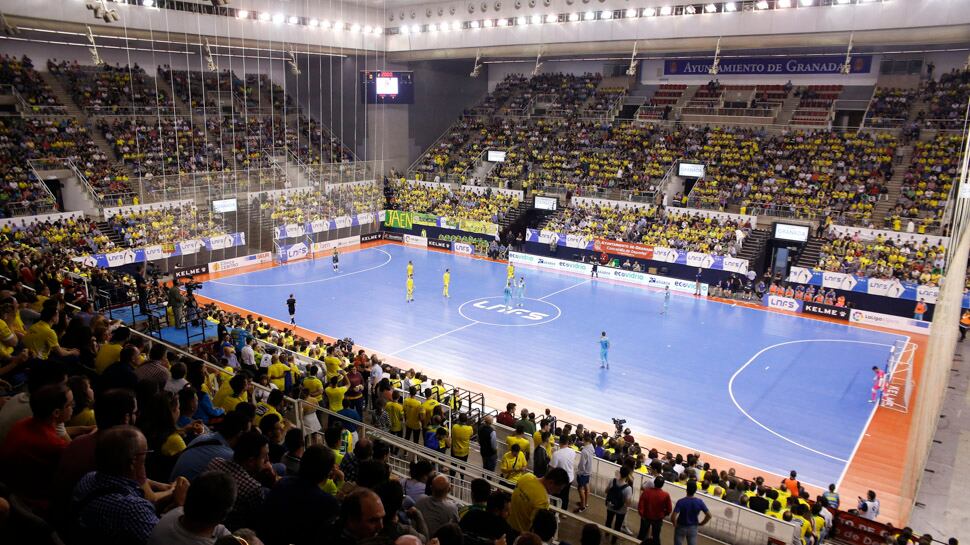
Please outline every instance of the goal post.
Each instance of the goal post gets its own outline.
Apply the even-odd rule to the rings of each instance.
[[[881,406],[901,412],[908,412],[914,386],[913,373],[913,366],[917,345],[911,342],[899,340],[895,342],[891,350],[886,366],[886,377],[881,402]]]

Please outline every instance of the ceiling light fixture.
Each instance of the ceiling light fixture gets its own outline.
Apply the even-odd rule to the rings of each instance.
[[[276,13],[278,14],[273,15],[272,20],[275,24],[279,24],[283,22],[285,20],[285,16],[280,13]]]
[[[586,21],[590,21],[594,20],[596,16],[594,11],[587,11],[584,15],[584,20]]]
[[[718,10],[716,5],[712,3],[713,4],[707,4],[703,10],[707,13],[714,13]]]
[[[792,7],[791,0],[777,0],[776,3],[776,8],[782,9],[786,9]]]
[[[723,6],[723,11],[728,12],[736,12],[737,10],[737,4],[734,2],[726,2]]]
[[[693,5],[689,5],[684,8],[684,14],[696,14],[696,9]]]
[[[491,28],[493,25],[493,21],[489,19],[487,19],[483,21],[483,27],[486,28]]]
[[[258,15],[258,17],[259,21],[264,22],[268,22],[271,18],[270,14],[267,12],[263,12]]]
[[[290,16],[288,20],[288,22],[289,24],[294,25],[298,23],[299,22],[299,18],[295,16]]]
[[[649,7],[651,8],[645,8],[641,14],[645,17],[652,17],[656,15],[657,10],[655,8]]]
[[[250,13],[246,10],[239,10],[236,15],[238,19],[244,19],[248,18],[249,14]]]
[[[608,20],[612,19],[613,17],[613,12],[611,11],[602,11],[600,15],[601,19]]]
[[[758,1],[755,5],[756,9],[763,10],[765,10],[769,8],[769,4],[768,4],[767,0],[758,0]]]
[[[569,14],[569,21],[571,22],[575,22],[579,20],[579,14],[577,13],[573,13]]]
[[[635,18],[637,15],[637,10],[632,8],[630,8],[626,10],[625,15],[626,18]]]
[[[553,23],[557,22],[557,16],[552,14],[547,14],[544,19],[545,19],[545,23]]]
[[[660,15],[664,16],[668,16],[672,14],[673,10],[672,7],[668,6],[663,6],[660,10]]]

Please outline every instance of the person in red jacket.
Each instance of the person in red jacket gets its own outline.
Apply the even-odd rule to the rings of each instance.
[[[510,427],[514,427],[516,420],[515,414],[516,404],[514,403],[508,403],[506,411],[499,414],[497,418],[497,423]]]
[[[651,545],[660,545],[660,536],[664,519],[668,517],[672,511],[671,499],[668,493],[662,489],[665,481],[663,477],[657,476],[650,486],[646,486],[641,493],[638,504],[638,512],[641,517],[641,524],[639,529],[638,538],[642,544]],[[650,538],[646,539],[649,530]]]
[[[19,421],[11,428],[0,447],[0,466],[3,479],[34,508],[44,515],[53,493],[52,477],[60,462],[61,454],[70,441],[57,433],[57,426],[72,419],[74,402],[72,391],[64,383],[44,386],[31,394],[29,403],[33,415]]]

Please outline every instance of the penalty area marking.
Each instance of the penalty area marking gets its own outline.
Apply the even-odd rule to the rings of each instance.
[[[335,280],[371,271],[385,266],[391,262],[393,258],[389,253],[379,248],[368,248],[384,254],[387,259],[378,265],[347,273],[335,273],[339,276],[331,276],[324,278],[300,282],[268,284],[248,284],[228,282],[217,280],[210,280],[207,282],[219,285],[256,288],[265,287],[285,287],[305,285]],[[306,263],[312,263],[314,260],[310,260]]]
[[[750,415],[737,401],[733,391],[734,382],[740,373],[764,353],[772,349],[785,345],[814,342],[840,342],[890,347],[894,345],[873,342],[842,339],[803,339],[773,344],[762,349],[736,370],[729,380],[728,389],[731,400],[735,407],[747,418],[752,422],[766,431],[779,438],[798,447],[827,458],[848,464],[850,460],[831,455],[812,448],[795,441],[773,430]],[[868,422],[860,434],[860,442],[868,427]],[[877,408],[873,407],[873,414]]]

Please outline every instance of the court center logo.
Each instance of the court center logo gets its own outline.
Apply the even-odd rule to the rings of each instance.
[[[504,296],[493,296],[473,299],[465,302],[459,307],[459,314],[469,320],[485,324],[507,327],[515,327],[541,325],[557,319],[561,314],[561,310],[554,304],[530,298],[524,298],[519,307],[517,299],[512,298],[506,306]]]

